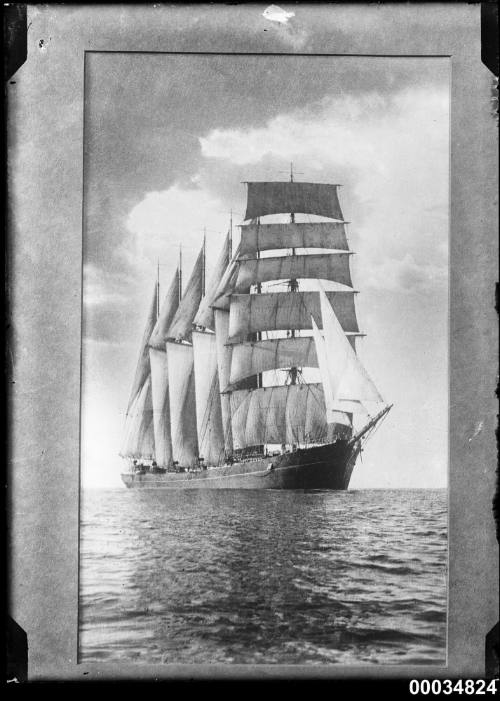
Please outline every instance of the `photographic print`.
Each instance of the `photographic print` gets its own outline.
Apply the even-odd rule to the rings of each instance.
[[[17,5],[8,7],[7,107],[8,469],[9,612],[15,642],[26,642],[20,667],[9,672],[11,681],[169,681],[175,679],[264,679],[399,680],[400,685],[491,676],[491,646],[498,617],[498,551],[492,505],[495,490],[498,350],[496,310],[498,188],[496,79],[484,57],[484,5],[467,3],[302,5]]]
[[[144,663],[304,664],[446,664],[447,567],[447,413],[449,138],[449,60],[443,58],[107,53],[87,53],[85,74],[81,569],[80,590],[80,660],[89,661],[131,660]]]

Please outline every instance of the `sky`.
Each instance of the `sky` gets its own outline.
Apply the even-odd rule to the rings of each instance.
[[[360,327],[367,335],[360,344],[360,357],[392,410],[368,444],[353,473],[350,488],[445,487],[447,482],[448,438],[448,232],[449,181],[449,63],[443,58],[194,55],[93,53],[86,56],[84,151],[84,289],[82,426],[82,481],[84,486],[118,486],[123,465],[118,455],[125,413],[147,311],[160,262],[160,284],[165,292],[177,265],[178,247],[182,242],[184,279],[189,275],[206,229],[208,267],[214,264],[226,234],[231,209],[235,225],[241,223],[246,201],[245,180],[286,180],[293,161],[296,181],[342,183],[339,193],[352,251],[352,270]]]

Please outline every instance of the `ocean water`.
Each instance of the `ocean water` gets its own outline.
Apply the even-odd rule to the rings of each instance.
[[[312,491],[198,491],[170,492],[117,489],[84,491],[82,497],[80,587],[80,661],[133,661],[137,663],[342,664],[444,664],[446,655],[447,499],[445,490],[356,490],[344,492]]]

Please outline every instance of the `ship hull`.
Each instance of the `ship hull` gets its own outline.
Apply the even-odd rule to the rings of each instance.
[[[178,489],[282,489],[290,490],[319,489],[346,490],[360,449],[359,441],[352,445],[346,441],[340,440],[335,443],[303,449],[277,456],[254,459],[196,472],[168,472],[160,474],[147,473],[122,473],[122,479],[125,485],[130,488],[171,490]]]

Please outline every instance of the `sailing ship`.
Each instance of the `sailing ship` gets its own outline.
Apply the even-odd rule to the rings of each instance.
[[[120,454],[129,464],[121,478],[127,487],[154,489],[347,489],[356,461],[369,437],[390,410],[360,360],[356,343],[360,337],[350,267],[351,252],[336,184],[297,182],[291,169],[289,181],[247,182],[247,204],[239,244],[232,254],[232,220],[211,280],[206,285],[206,249],[205,236],[189,281],[182,291],[182,258],[161,306],[158,275],[141,344],[139,359],[126,414],[124,443]]]

